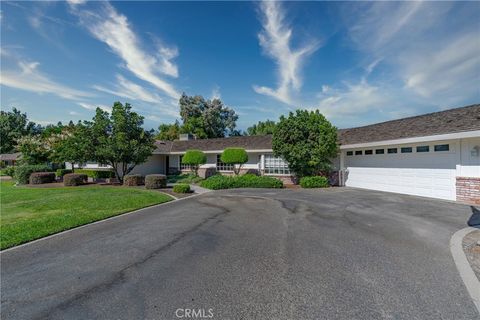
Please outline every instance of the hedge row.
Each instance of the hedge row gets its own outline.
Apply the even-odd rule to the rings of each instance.
[[[86,174],[71,173],[63,176],[63,180],[64,186],[76,186],[81,185],[87,182],[88,178]]]
[[[68,169],[57,169],[55,174],[56,174],[57,177],[62,178],[63,178],[63,176],[67,174],[72,173],[72,170]]]
[[[14,178],[17,184],[28,184],[29,182],[30,175],[35,172],[53,172],[53,171],[50,167],[43,165],[20,165],[15,167],[15,169]]]
[[[115,177],[115,173],[113,171],[109,170],[103,170],[83,169],[77,169],[73,171],[75,172],[73,173],[83,174],[87,175],[87,177],[95,179],[104,179],[113,178]]]
[[[38,184],[51,183],[55,181],[55,173],[51,172],[34,172],[30,175],[29,179],[29,183],[33,185],[34,184]]]
[[[324,188],[329,187],[329,182],[327,177],[321,176],[309,176],[301,178],[300,183],[301,187],[304,188]]]
[[[240,188],[283,188],[283,182],[277,178],[265,176],[259,176],[252,174],[246,174],[241,176],[228,176],[216,175],[208,178],[200,183],[202,187],[215,190],[223,189]]]

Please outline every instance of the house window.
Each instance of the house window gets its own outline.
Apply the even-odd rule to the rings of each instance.
[[[356,152],[355,150],[355,155],[362,155],[362,150],[357,150]]]
[[[290,174],[290,170],[286,161],[285,161],[280,157],[276,157],[271,154],[266,154],[265,157],[265,164],[264,166],[265,170],[265,174],[277,174],[288,175]]]
[[[180,170],[192,170],[191,165],[184,164],[182,163],[183,155],[180,155],[179,159],[180,163]]]
[[[412,147],[402,147],[401,149],[401,153],[412,153]]]
[[[397,148],[388,148],[387,152],[389,153],[387,154],[396,154],[397,152]]]
[[[436,145],[434,146],[434,150],[435,152],[442,151],[449,151],[449,144],[444,144],[440,145]]]
[[[416,151],[417,153],[424,152],[429,152],[429,146],[418,146],[416,147]]]
[[[353,151],[347,151],[346,155],[349,156],[353,156]]]
[[[220,158],[221,158],[221,155],[219,154],[217,154],[216,167],[217,171],[233,171],[234,167],[234,165],[232,164],[227,164],[222,162]]]
[[[375,154],[384,154],[384,149],[376,149],[375,152]]]
[[[373,150],[365,150],[365,155],[372,155],[373,154]]]

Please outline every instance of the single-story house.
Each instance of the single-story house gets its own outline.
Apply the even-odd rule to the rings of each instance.
[[[0,161],[1,161],[7,166],[15,166],[18,160],[19,161],[21,158],[22,154],[19,152],[16,153],[0,154]]]
[[[480,204],[480,104],[354,128],[339,130],[340,154],[333,162],[339,174],[339,184],[354,187],[474,203]],[[220,155],[226,147],[240,147],[246,149],[249,158],[248,163],[241,167],[243,172],[254,171],[260,174],[278,177],[287,183],[292,183],[292,175],[286,162],[282,159],[273,155],[271,135],[259,136],[245,136],[196,140],[188,135],[183,135],[179,141],[156,141],[157,148],[147,162],[136,167],[133,172],[143,174],[159,173],[168,174],[181,171],[189,171],[189,167],[181,163],[181,159],[187,150],[192,149],[202,150],[207,156],[207,163],[200,168],[208,176],[213,171],[229,174],[233,171],[232,166],[220,162]]]

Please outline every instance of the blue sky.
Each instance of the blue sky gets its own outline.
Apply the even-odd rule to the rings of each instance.
[[[76,0],[67,2],[1,2],[1,109],[16,107],[28,113],[30,119],[42,124],[92,118],[96,105],[108,110],[114,101],[130,102],[138,112],[145,116],[146,127],[151,128],[178,118],[178,97],[183,91],[190,95],[199,94],[207,98],[219,97],[239,114],[238,128],[244,129],[259,120],[275,119],[297,108],[318,109],[340,128],[362,125],[480,102],[480,2],[170,2],[87,2]]]

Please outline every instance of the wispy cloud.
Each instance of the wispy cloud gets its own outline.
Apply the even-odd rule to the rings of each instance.
[[[292,29],[285,21],[285,14],[281,6],[280,2],[272,1],[260,2],[260,9],[262,16],[262,20],[263,30],[258,35],[260,44],[266,55],[272,58],[277,65],[278,79],[278,87],[274,89],[267,87],[254,85],[254,89],[257,93],[267,95],[272,97],[287,104],[292,104],[292,91],[299,91],[302,85],[301,70],[306,58],[318,49],[319,45],[319,41],[315,40],[310,40],[307,44],[295,49],[291,46],[292,34]]]
[[[42,94],[46,93],[55,95],[65,99],[76,100],[93,96],[92,94],[84,91],[78,90],[62,84],[53,80],[47,75],[39,71],[40,62],[31,62],[23,60],[17,60],[17,69],[3,70],[0,79],[0,84],[5,86],[37,93]],[[2,51],[2,56],[9,55],[2,50]],[[11,54],[9,57],[12,58]]]
[[[212,100],[215,99],[221,99],[220,87],[217,84],[212,90],[211,94],[211,98]]]
[[[93,104],[81,102],[76,103],[83,108],[89,110],[96,110],[97,108],[98,107],[105,111],[110,112],[112,111],[112,107],[104,105],[98,104]]]
[[[143,50],[139,39],[132,29],[130,24],[126,16],[118,13],[114,7],[108,3],[101,3],[96,6],[94,10],[87,10],[77,4],[71,5],[71,11],[80,18],[80,23],[89,30],[94,37],[108,45],[110,49],[124,61],[125,67],[137,77],[151,84],[172,98],[177,99],[180,95],[173,85],[161,77],[160,74],[177,77],[178,75],[178,68],[172,61],[178,54],[177,49],[164,46],[160,46],[157,53],[153,55]]]

